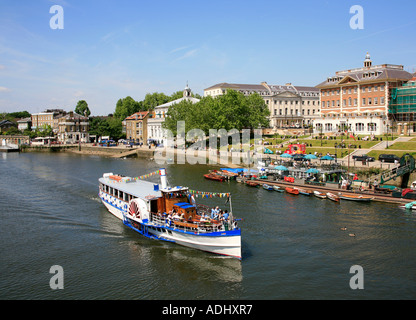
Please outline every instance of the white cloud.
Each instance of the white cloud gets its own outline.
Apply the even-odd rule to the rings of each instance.
[[[180,47],[174,49],[169,52],[170,54],[180,51],[187,49],[191,47],[191,45],[189,45]]]
[[[0,92],[7,92],[12,91],[8,88],[0,86]]]
[[[176,61],[188,58],[194,56],[198,50],[199,49],[192,49],[194,50],[190,50],[185,53],[185,54],[180,57],[176,59]]]

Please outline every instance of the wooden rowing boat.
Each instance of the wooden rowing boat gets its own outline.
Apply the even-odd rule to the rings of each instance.
[[[299,190],[295,188],[287,187],[285,189],[288,193],[297,195],[299,194]]]
[[[329,199],[336,202],[339,202],[340,198],[336,195],[332,193],[329,192],[327,193],[326,194],[328,198]]]
[[[324,193],[314,190],[313,193],[316,197],[323,199],[327,198],[327,195]]]
[[[248,186],[254,187],[258,187],[261,185],[258,183],[253,181],[247,180],[246,182],[245,180],[245,184]]]
[[[368,202],[374,199],[374,197],[367,196],[363,195],[349,194],[345,194],[339,193],[339,198],[345,200],[357,201],[364,202]]]
[[[223,182],[225,179],[225,178],[218,175],[212,174],[204,174],[204,177],[207,179],[217,181]]]
[[[273,190],[273,187],[267,184],[263,184],[263,189],[271,191]]]
[[[300,188],[295,187],[294,189],[296,189],[300,192],[298,193],[301,194],[309,196],[314,193],[313,192],[313,191],[308,189]]]
[[[273,189],[276,191],[280,192],[284,192],[284,189],[278,186],[273,186]]]

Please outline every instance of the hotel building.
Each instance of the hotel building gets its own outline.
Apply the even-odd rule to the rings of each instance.
[[[287,128],[302,128],[311,125],[314,119],[318,117],[320,110],[319,91],[316,87],[299,86],[295,86],[290,83],[283,85],[270,85],[265,82],[258,84],[237,84],[223,83],[217,84],[208,88],[204,89],[204,96],[216,96],[224,94],[230,89],[241,92],[245,95],[249,95],[253,93],[258,93],[264,100],[270,111],[270,127],[274,129]]]
[[[400,86],[412,78],[412,74],[404,70],[402,65],[396,65],[386,64],[373,66],[370,55],[367,53],[364,62],[364,66],[360,68],[341,71],[336,72],[334,76],[329,77],[323,82],[316,86],[320,91],[321,117],[319,120],[315,120],[313,125],[315,133],[334,133],[343,132],[347,130],[356,134],[367,135],[373,134],[378,135],[385,133],[392,125],[391,121],[388,117],[388,107],[391,96],[392,89]]]

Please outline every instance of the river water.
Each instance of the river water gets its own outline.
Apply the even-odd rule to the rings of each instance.
[[[199,165],[166,165],[170,185],[185,185],[195,190],[211,192],[231,192],[234,215],[241,219],[243,260],[222,257],[169,243],[148,239],[129,229],[107,211],[98,199],[98,178],[107,171],[132,176],[138,176],[160,169],[153,161],[141,159],[113,159],[64,153],[17,153],[13,154],[0,154],[0,200],[1,230],[0,299],[148,299],[152,300],[297,299],[416,299],[416,214],[400,209],[395,204],[343,202],[339,204],[313,197],[274,192],[248,187],[235,182],[219,183],[202,178],[210,167]],[[52,290],[49,283],[54,274],[49,269],[55,265],[61,266],[64,273],[63,290]],[[357,275],[349,271],[354,265],[362,266],[364,288],[352,290],[349,280]],[[218,204],[225,209],[224,198],[203,199],[205,204]],[[156,175],[149,180],[157,182]]]

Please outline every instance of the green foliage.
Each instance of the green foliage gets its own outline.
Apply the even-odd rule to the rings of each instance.
[[[154,108],[158,106],[166,103],[183,97],[183,91],[178,91],[169,96],[163,93],[154,92],[146,94],[144,100],[140,101],[136,101],[129,96],[123,99],[119,99],[116,104],[115,112],[114,113],[114,117],[124,120],[127,117],[137,112],[142,111],[149,111],[154,110]],[[197,97],[201,97],[198,94]]]
[[[131,97],[127,95],[127,97],[123,99],[119,99],[117,102],[114,114],[114,117],[120,119],[118,120],[123,120],[127,117],[139,111],[140,107],[140,104]]]
[[[163,93],[160,93],[156,92],[151,94],[150,93],[146,94],[145,98],[144,100],[140,102],[140,111],[143,111],[154,110],[154,108],[158,106],[173,100],[178,99],[177,97],[173,98],[168,96]]]
[[[210,96],[204,97],[197,103],[193,104],[188,101],[183,101],[170,107],[166,118],[163,127],[170,130],[176,136],[177,125],[177,121],[185,121],[185,133],[192,129],[200,129],[209,135],[209,129],[224,129],[228,131],[232,129],[240,130],[245,128],[250,129],[255,129],[263,126],[267,126],[269,122],[268,118],[269,111],[263,100],[258,94],[254,94],[247,97],[241,93],[233,90],[228,90],[226,94],[214,98]]]
[[[90,116],[91,113],[87,103],[85,100],[79,100],[77,104],[74,111],[78,114],[84,116]]]
[[[114,139],[117,140],[125,137],[125,134],[122,133],[122,120],[115,117],[108,117],[104,118],[98,117],[92,117],[89,119],[90,127],[89,134],[93,135],[102,136],[109,136]]]

